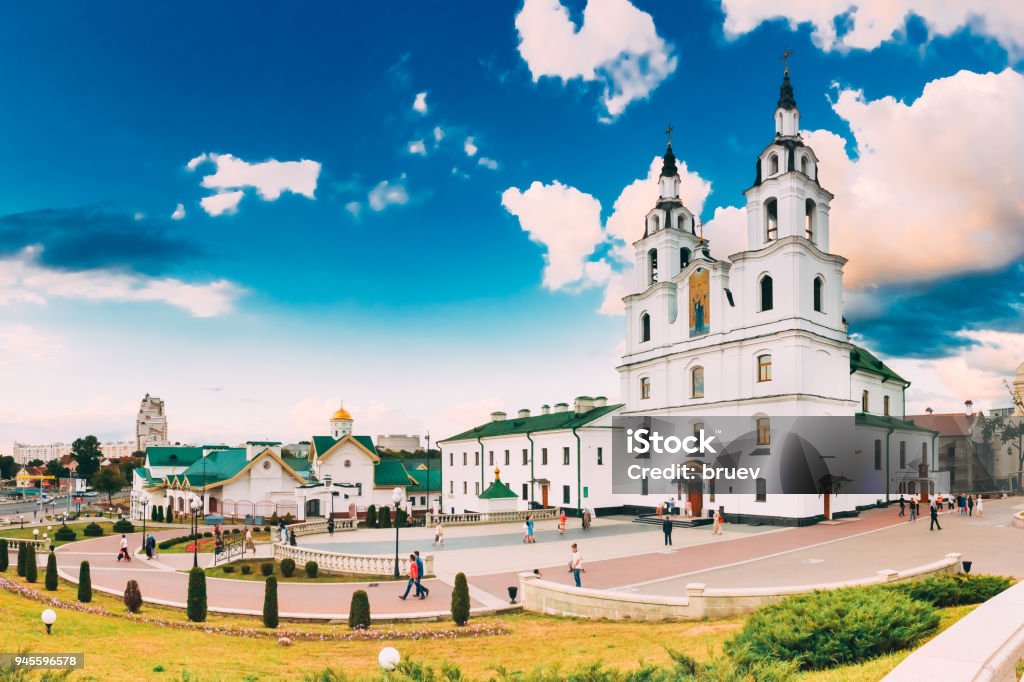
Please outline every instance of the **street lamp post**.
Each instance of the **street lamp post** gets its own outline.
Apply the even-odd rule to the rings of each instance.
[[[394,574],[395,579],[400,577],[399,564],[399,533],[398,512],[401,503],[404,497],[402,489],[398,487],[395,487],[392,494],[392,500],[394,504],[395,512],[395,532],[396,530],[395,547]]]
[[[21,514],[19,515],[19,519],[22,531],[24,528],[24,516],[25,515]]]
[[[193,556],[194,554],[193,568],[198,568],[198,516],[201,509],[202,505],[198,497],[193,495],[193,500],[191,504],[191,508],[193,516],[193,549],[194,547]]]
[[[333,479],[331,474],[325,472],[323,479],[324,485],[328,492],[331,497],[330,504],[330,513],[329,520],[333,518],[334,509],[333,508],[333,492],[332,488],[333,484]]]
[[[139,502],[142,506],[143,534],[142,534],[143,550],[146,546],[146,510],[151,501],[150,493],[144,492],[139,496]]]

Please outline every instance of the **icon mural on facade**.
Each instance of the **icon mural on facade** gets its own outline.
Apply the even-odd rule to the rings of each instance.
[[[709,270],[705,268],[699,268],[689,276],[689,336],[693,337],[708,333],[710,320],[709,303]]]

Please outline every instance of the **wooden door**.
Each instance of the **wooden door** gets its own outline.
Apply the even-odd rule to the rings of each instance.
[[[824,516],[825,520],[831,520],[830,503],[831,494],[828,490],[823,494],[824,500]]]
[[[703,486],[701,482],[690,482],[688,485],[688,498],[691,508],[693,517],[698,518],[702,516],[703,506]]]
[[[547,509],[548,506],[548,492],[549,486],[546,484],[542,484],[541,488],[542,500],[542,506]]]

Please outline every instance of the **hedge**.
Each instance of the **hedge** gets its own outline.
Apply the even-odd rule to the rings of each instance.
[[[52,550],[48,553],[44,584],[46,591],[56,591],[58,588],[58,577],[56,560],[54,552]]]
[[[187,600],[187,616],[190,621],[195,622],[205,622],[207,614],[207,600],[205,574],[202,568],[196,567],[189,571],[189,578]]]
[[[285,577],[291,577],[294,573],[296,566],[294,560],[286,558],[281,560],[280,564],[280,568],[281,574]]]
[[[1012,584],[1012,578],[989,575],[966,575],[962,574],[948,575],[928,577],[923,580],[900,583],[891,587],[917,600],[928,602],[939,608],[981,603],[1002,592]]]
[[[363,590],[358,590],[353,593],[350,605],[349,614],[349,628],[355,630],[369,629],[371,621],[370,607],[367,593]]]
[[[223,572],[227,574],[228,573],[234,573],[235,571],[235,566],[230,564],[228,565],[223,566]]]
[[[92,597],[91,578],[90,566],[88,561],[82,561],[80,567],[78,590],[77,598],[79,602],[87,603],[91,601]]]
[[[38,573],[38,569],[35,549],[35,545],[28,545],[27,548],[25,563],[25,577],[27,582],[34,583],[37,581]]]
[[[113,527],[113,531],[117,533],[131,533],[135,531],[135,527],[129,520],[125,519],[121,519],[114,523]]]
[[[277,580],[274,576],[266,577],[265,596],[263,608],[263,622],[266,628],[277,628],[279,619],[278,614]]]
[[[453,621],[457,626],[463,626],[468,622],[470,613],[470,603],[467,580],[465,574],[461,572],[456,575],[451,600],[451,613]]]
[[[376,528],[378,524],[377,515],[377,509],[375,505],[371,504],[367,510],[365,522],[367,527],[372,528]]]
[[[91,537],[97,537],[103,535],[103,527],[93,521],[85,526],[82,532],[84,536]]]
[[[274,571],[274,562],[263,562],[260,564],[260,568],[262,575],[266,577],[271,575]]]
[[[305,572],[307,577],[316,579],[318,575],[318,565],[316,561],[307,561],[304,567]]]
[[[9,566],[9,547],[6,539],[0,537],[0,572],[6,572]]]
[[[76,534],[73,529],[63,524],[54,534],[54,539],[58,541],[72,541],[76,539]]]
[[[248,564],[243,564],[240,568],[241,573],[245,575],[248,575],[252,573],[252,566]]]

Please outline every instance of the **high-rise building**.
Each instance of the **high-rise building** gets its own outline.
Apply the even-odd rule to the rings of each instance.
[[[40,460],[44,462],[48,462],[54,459],[59,459],[71,453],[71,444],[57,443],[33,445],[18,442],[14,442],[12,455],[16,463],[23,466],[31,461]]]
[[[147,393],[141,402],[140,408],[137,419],[136,442],[136,450],[144,451],[149,445],[164,445],[168,443],[168,429],[164,401],[160,398],[151,396]]]

